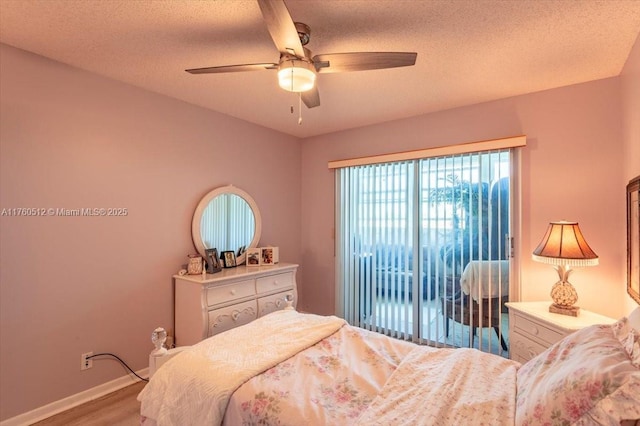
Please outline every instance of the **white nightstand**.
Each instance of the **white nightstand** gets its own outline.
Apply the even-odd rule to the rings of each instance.
[[[611,324],[617,320],[582,309],[578,317],[556,314],[548,311],[551,301],[543,302],[510,302],[505,304],[509,309],[509,326],[510,358],[522,363],[526,362],[545,350],[550,346],[575,331],[594,324]]]

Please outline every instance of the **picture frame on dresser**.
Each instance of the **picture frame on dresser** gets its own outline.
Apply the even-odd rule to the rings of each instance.
[[[271,265],[275,264],[274,247],[263,247],[259,250],[261,250],[260,261],[261,265]]]
[[[627,187],[627,269],[627,293],[640,305],[640,175],[630,181]]]
[[[260,248],[255,247],[257,248],[247,248],[246,253],[246,265],[250,267],[259,266],[260,264],[261,251]]]
[[[232,268],[237,266],[236,263],[236,259],[235,252],[230,250],[231,251],[224,251],[221,253],[221,257],[223,261],[223,264],[224,268]]]
[[[207,273],[211,274],[222,271],[220,264],[220,260],[218,256],[218,252],[216,248],[212,248],[210,249],[205,249],[206,258],[207,266]]]

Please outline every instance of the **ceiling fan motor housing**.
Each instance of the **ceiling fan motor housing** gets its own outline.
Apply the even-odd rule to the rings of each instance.
[[[304,46],[308,43],[310,39],[310,35],[311,31],[309,26],[303,23],[299,22],[295,22],[294,24],[300,40],[301,44]]]

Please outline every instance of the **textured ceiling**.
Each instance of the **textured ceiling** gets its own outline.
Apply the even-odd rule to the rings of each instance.
[[[394,69],[318,75],[321,106],[312,109],[302,108],[303,125],[297,125],[298,97],[279,88],[274,70],[222,74],[192,75],[183,71],[188,68],[277,61],[279,56],[267,30],[256,2],[235,0],[200,1],[90,0],[0,0],[0,41],[73,66],[300,137],[306,137],[522,94],[619,75],[640,30],[640,0],[498,1],[475,0],[375,1],[288,0],[286,4],[294,20],[310,25],[312,54],[365,51],[418,51],[416,66]]]

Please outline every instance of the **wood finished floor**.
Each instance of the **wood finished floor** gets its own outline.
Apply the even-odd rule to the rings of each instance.
[[[146,382],[139,382],[97,399],[33,424],[39,426],[132,426],[139,425],[140,404],[136,398],[138,394],[143,388]]]

